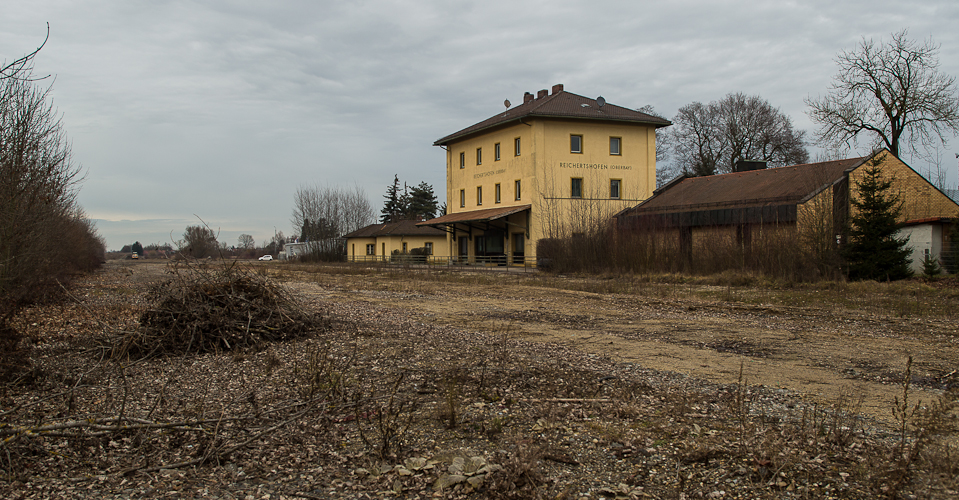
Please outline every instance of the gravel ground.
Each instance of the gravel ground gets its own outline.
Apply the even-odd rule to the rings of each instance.
[[[403,286],[403,277],[393,274],[363,278],[393,286],[368,290],[359,281],[332,286],[320,279],[286,275],[279,278],[302,299],[301,308],[330,317],[333,327],[299,340],[261,344],[254,349],[203,354],[179,354],[140,360],[109,356],[109,348],[138,328],[137,318],[149,305],[146,288],[169,272],[166,266],[109,264],[105,270],[77,284],[66,302],[35,307],[16,319],[27,339],[20,348],[34,368],[17,384],[4,386],[0,399],[0,493],[3,498],[572,498],[955,498],[959,489],[954,414],[928,404],[909,419],[925,430],[907,424],[904,440],[894,426],[859,413],[855,397],[824,403],[784,388],[747,384],[742,375],[721,382],[648,367],[571,344],[528,339],[530,332],[488,325],[479,306],[474,321],[456,325],[415,308],[379,301]],[[557,320],[577,324],[590,321],[589,303]],[[752,357],[764,354],[753,346],[716,343],[711,349],[753,350]],[[370,300],[343,298],[344,290],[361,290]],[[413,302],[422,291],[405,290],[403,300]]]

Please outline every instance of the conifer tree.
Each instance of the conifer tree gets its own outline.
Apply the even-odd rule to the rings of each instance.
[[[410,191],[409,202],[407,209],[409,216],[414,219],[420,217],[424,220],[428,220],[435,217],[438,210],[438,202],[431,185],[423,181],[417,186],[412,187]]]
[[[892,191],[892,181],[884,178],[880,167],[881,157],[873,160],[864,169],[864,177],[856,182],[858,194],[851,202],[856,209],[855,214],[851,217],[850,240],[845,252],[850,278],[857,280],[897,280],[911,276],[908,239],[899,239],[895,236],[901,225],[898,221],[902,211],[902,202],[897,194]]]
[[[385,223],[398,222],[401,218],[406,210],[403,202],[399,184],[398,175],[395,175],[393,183],[388,187],[385,197],[386,201],[381,212],[380,222]]]

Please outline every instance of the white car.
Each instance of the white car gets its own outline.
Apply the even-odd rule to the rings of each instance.
[[[269,254],[259,257],[258,261],[259,260],[262,261],[271,261],[273,260],[273,256]]]

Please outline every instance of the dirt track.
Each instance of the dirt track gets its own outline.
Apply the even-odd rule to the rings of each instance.
[[[656,285],[658,291],[671,297],[658,298],[652,289],[639,294],[594,293],[537,286],[527,277],[499,276],[481,284],[410,279],[399,274],[368,276],[331,276],[312,273],[303,278],[318,286],[304,286],[303,291],[333,300],[351,300],[419,312],[427,322],[501,334],[523,339],[569,345],[579,350],[654,369],[673,371],[716,382],[728,383],[737,381],[741,365],[746,382],[799,392],[825,404],[863,396],[862,411],[883,420],[890,420],[893,398],[902,394],[901,384],[907,357],[913,355],[912,382],[920,398],[929,400],[947,384],[955,382],[955,371],[959,364],[959,330],[953,322],[939,318],[907,317],[903,319],[841,308],[746,305],[736,301],[709,301],[670,291],[670,285]]]

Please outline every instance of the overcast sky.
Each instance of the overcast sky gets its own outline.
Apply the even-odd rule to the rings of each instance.
[[[841,49],[854,49],[863,37],[886,40],[890,33],[907,27],[911,37],[939,42],[942,71],[959,76],[959,1],[940,1],[563,1],[246,1],[32,0],[6,3],[0,16],[0,59],[9,62],[39,45],[50,23],[50,39],[35,61],[35,75],[52,75],[52,94],[72,144],[73,156],[86,173],[79,200],[113,250],[137,240],[146,245],[180,239],[185,227],[203,221],[220,232],[220,241],[234,246],[240,233],[252,234],[258,243],[268,242],[276,229],[290,235],[294,191],[301,185],[361,187],[378,211],[394,174],[410,184],[429,182],[445,202],[445,156],[433,141],[502,111],[504,98],[521,104],[523,94],[563,83],[567,91],[635,109],[649,104],[669,119],[686,103],[714,101],[734,91],[760,95],[791,118],[796,128],[814,133],[803,99],[825,94],[836,71],[835,56]],[[942,152],[951,188],[957,183],[956,158],[959,140],[953,139]],[[929,164],[904,157],[920,172]]]

